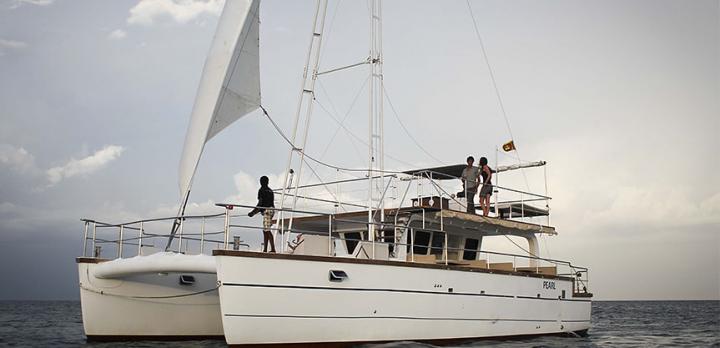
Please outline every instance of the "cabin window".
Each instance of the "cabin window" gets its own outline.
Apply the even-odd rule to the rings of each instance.
[[[396,256],[395,255],[395,231],[396,230],[392,229],[390,230],[386,230],[381,233],[382,237],[381,239],[383,243],[387,243],[388,247],[389,255],[392,257]]]
[[[478,248],[479,244],[479,240],[478,239],[466,238],[465,243],[463,255],[463,260],[476,260],[477,256],[477,252],[476,251]]]
[[[454,235],[448,235],[448,259],[451,260],[458,260],[461,252],[460,248],[462,248],[462,239],[460,236]]]
[[[445,241],[445,237],[444,233],[443,233],[435,232],[437,233],[433,233],[431,254],[438,255],[443,255],[443,246]]]
[[[356,246],[362,238],[362,234],[359,232],[345,232],[344,235],[347,250],[349,254],[353,254]]]
[[[416,254],[426,255],[428,250],[428,246],[430,243],[431,234],[428,232],[418,231],[414,231],[414,245],[413,252]],[[408,247],[409,250],[409,244]]]

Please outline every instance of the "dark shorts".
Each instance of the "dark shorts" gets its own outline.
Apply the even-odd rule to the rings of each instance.
[[[493,190],[492,185],[483,185],[480,191],[480,196],[482,197],[487,196],[491,196]]]

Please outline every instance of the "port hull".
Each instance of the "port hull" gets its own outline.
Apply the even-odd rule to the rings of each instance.
[[[96,277],[93,270],[101,263],[91,258],[78,258],[81,303],[84,331],[89,341],[165,340],[216,339],[223,339],[223,332],[215,274],[192,272],[149,273],[123,276],[119,278],[105,279]],[[192,276],[194,284],[180,284],[180,275]]]

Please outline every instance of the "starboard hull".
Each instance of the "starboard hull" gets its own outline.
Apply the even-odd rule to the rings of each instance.
[[[572,278],[549,278],[473,271],[440,266],[418,267],[401,262],[355,263],[350,260],[305,257],[300,259],[243,253],[227,253],[217,256],[223,326],[228,344],[333,344],[408,340],[435,341],[582,332],[590,327],[590,298],[573,298]],[[341,281],[329,281],[329,271],[344,271],[348,278]]]

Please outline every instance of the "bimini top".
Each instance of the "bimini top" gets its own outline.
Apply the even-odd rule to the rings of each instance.
[[[413,175],[421,175],[427,173],[431,173],[433,174],[432,178],[438,180],[459,179],[462,175],[462,171],[468,165],[464,164],[457,164],[455,165],[449,165],[445,166],[428,168],[411,170],[403,172],[404,174]],[[503,166],[499,166],[493,170],[493,173],[503,172],[513,170],[524,168],[538,167],[546,165],[546,161],[536,161],[534,162],[530,162],[519,164]]]
[[[462,176],[462,170],[468,165],[464,164],[458,164],[456,165],[451,165],[438,167],[419,169],[402,172],[405,174],[412,175],[422,175],[428,173],[433,173],[433,179],[441,180],[456,179]]]

